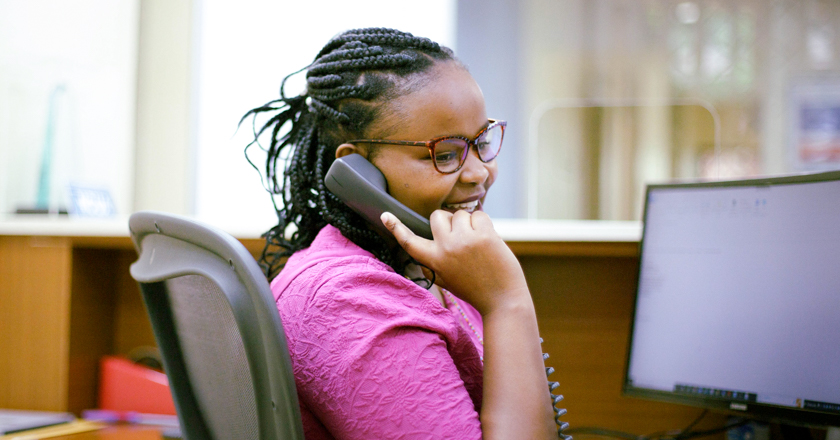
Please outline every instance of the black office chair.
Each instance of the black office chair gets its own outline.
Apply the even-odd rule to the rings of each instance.
[[[183,217],[148,211],[136,213],[129,218],[129,229],[140,258],[131,266],[131,275],[139,284],[172,391],[183,436],[187,439],[304,439],[295,385],[285,336],[268,283],[256,262],[241,243],[226,233]]]

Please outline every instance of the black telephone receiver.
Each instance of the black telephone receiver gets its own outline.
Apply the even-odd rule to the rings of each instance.
[[[387,182],[382,172],[361,155],[355,153],[343,157],[337,158],[330,167],[325,178],[325,184],[328,190],[334,194],[343,202],[377,228],[390,234],[382,223],[380,217],[382,213],[386,211],[392,213],[404,224],[416,234],[429,240],[433,239],[429,221],[410,209],[387,193]]]

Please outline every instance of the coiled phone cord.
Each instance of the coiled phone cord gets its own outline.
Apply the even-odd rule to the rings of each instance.
[[[557,404],[564,399],[563,395],[557,395],[553,394],[554,390],[560,386],[559,382],[548,380],[548,387],[553,409],[555,414],[554,418],[558,429],[558,438],[565,440],[572,440],[572,436],[563,433],[569,426],[568,422],[562,421],[559,419],[568,412],[565,408],[557,408]],[[428,281],[428,289],[434,284],[435,274],[432,270],[432,280],[428,280],[424,278],[411,280],[419,284],[421,280]],[[545,367],[546,374],[547,378],[555,371],[553,367]],[[544,363],[549,357],[549,353],[542,353]],[[457,305],[457,301],[452,297],[450,293],[444,290]],[[412,259],[414,263],[424,267],[425,266]],[[538,339],[541,345],[544,341],[543,338]],[[465,320],[469,323],[465,315],[461,312]],[[481,340],[480,335],[478,340]]]
[[[569,426],[568,422],[562,421],[559,419],[568,412],[565,408],[557,408],[557,404],[564,399],[563,395],[556,395],[553,393],[555,389],[559,387],[559,382],[548,380],[548,386],[553,409],[555,414],[555,422],[558,428],[558,438],[565,440],[572,440],[572,436],[563,433]],[[546,374],[547,378],[555,371],[553,367],[545,367]],[[543,353],[543,361],[547,360],[549,357],[548,353]],[[544,340],[540,337],[540,345]]]

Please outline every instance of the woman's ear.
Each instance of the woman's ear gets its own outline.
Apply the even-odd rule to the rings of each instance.
[[[350,143],[343,143],[337,147],[336,152],[336,158],[339,158],[355,153],[359,154],[366,158],[367,158],[367,152],[365,149]]]

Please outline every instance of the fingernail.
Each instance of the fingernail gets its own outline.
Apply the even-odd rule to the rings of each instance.
[[[380,219],[386,227],[391,228],[393,225],[395,221],[395,217],[391,213],[387,212],[383,212],[380,217]]]

